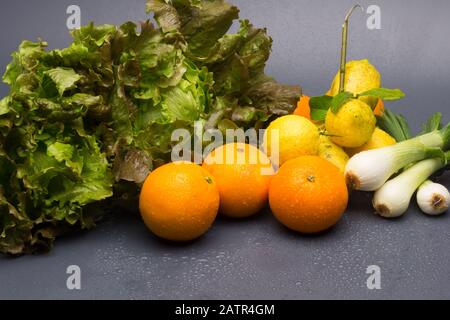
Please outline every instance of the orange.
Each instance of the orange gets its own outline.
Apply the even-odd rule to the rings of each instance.
[[[382,116],[384,113],[385,108],[384,106],[384,102],[380,99],[379,98],[376,106],[374,110],[374,114],[377,116]]]
[[[302,116],[306,118],[311,119],[310,107],[309,104],[310,98],[309,96],[305,96],[303,95],[300,99],[297,104],[297,108],[295,110],[293,114],[296,115]]]
[[[267,203],[269,184],[274,171],[270,161],[267,156],[254,146],[242,143],[230,143],[214,149],[206,158],[203,167],[211,173],[217,183],[221,199],[220,204],[220,212],[227,216],[235,218],[242,218],[250,216],[260,211]]]
[[[304,156],[287,161],[272,179],[269,191],[269,199],[270,207],[274,215],[282,224],[291,229],[303,233],[316,233],[328,229],[339,221],[347,206],[348,202],[348,192],[345,181],[344,175],[340,172],[338,168],[329,162],[317,156]]]
[[[213,177],[204,169],[200,166],[189,162],[174,162],[160,167],[151,173],[145,181],[140,194],[139,205],[141,215],[146,225],[153,233],[162,238],[174,241],[187,241],[195,239],[201,236],[210,228],[216,217],[219,206],[219,192]]]

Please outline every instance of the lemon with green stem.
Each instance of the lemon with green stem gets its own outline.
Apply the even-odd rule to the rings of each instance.
[[[369,89],[359,87],[359,81],[364,82],[361,78],[366,78],[367,76],[364,71],[372,69],[369,65],[367,60],[363,60],[358,63],[346,63],[348,32],[348,26],[350,17],[356,8],[363,8],[359,5],[354,5],[346,16],[342,28],[342,43],[341,52],[340,69],[330,90],[332,95],[336,95],[335,99],[342,94],[345,98],[329,109],[326,115],[325,122],[325,127],[332,141],[342,147],[353,148],[360,147],[369,141],[376,127],[376,120],[371,106],[362,100],[364,99],[371,99],[374,97],[361,97],[360,101],[355,94],[363,93]],[[369,78],[375,77],[379,81],[369,81],[371,85],[380,85],[380,80],[379,73],[375,72],[371,72]],[[351,89],[359,91],[361,92],[351,92]],[[356,68],[352,71],[354,66],[360,66]],[[352,88],[346,86],[351,84]],[[375,107],[377,100],[373,106]]]
[[[346,65],[344,85],[345,91],[355,94],[359,94],[367,91],[381,87],[381,76],[377,69],[366,59],[362,59],[364,60],[349,61]],[[335,77],[328,92],[329,96],[335,96],[339,93],[340,81],[340,73],[338,72]],[[371,96],[367,96],[358,98],[360,100],[368,104],[373,109],[377,106],[378,98]]]

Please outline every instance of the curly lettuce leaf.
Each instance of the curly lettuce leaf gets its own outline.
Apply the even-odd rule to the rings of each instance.
[[[108,110],[104,103],[104,97],[109,95],[103,91],[104,86],[97,90],[96,83],[109,76],[107,71],[97,69],[102,62],[101,57],[90,49],[79,44],[76,50],[53,50],[46,53],[43,42],[35,43],[24,41],[13,56],[13,61],[8,67],[3,80],[10,85],[10,94],[0,101],[0,163],[2,168],[0,174],[0,252],[11,254],[30,253],[49,249],[57,235],[75,225],[79,228],[90,228],[98,218],[98,211],[86,211],[86,207],[112,196],[113,177],[109,162],[94,131],[84,129],[85,123],[90,124],[89,116],[98,116]],[[86,53],[91,54],[90,59],[86,59]]]
[[[93,227],[96,217],[83,210],[85,205],[111,197],[112,193],[113,178],[105,155],[101,152],[97,142],[93,137],[83,137],[74,132],[67,134],[61,131],[57,139],[64,139],[65,143],[58,141],[53,142],[53,135],[43,133],[39,137],[36,145],[9,167],[8,172],[3,169],[1,190],[3,199],[0,199],[2,222],[0,226],[0,251],[12,254],[42,250],[51,247],[55,235],[62,229],[76,224],[83,228]],[[3,184],[3,181],[9,181],[10,185]],[[43,237],[44,232],[49,237]]]
[[[56,89],[60,96],[63,96],[66,91],[72,89],[76,88],[76,83],[83,77],[76,73],[73,69],[67,68],[54,68],[44,72],[44,76],[48,77],[50,79],[51,83],[47,81],[43,84],[49,86],[54,85]],[[52,88],[44,88],[44,90],[48,92],[53,92]]]

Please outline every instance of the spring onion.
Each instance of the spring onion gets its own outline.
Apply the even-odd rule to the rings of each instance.
[[[418,162],[385,184],[379,189],[375,193],[373,201],[373,205],[379,215],[389,218],[399,217],[407,211],[412,197],[417,188],[433,174],[437,171],[443,168],[450,159],[450,151],[443,157],[429,159]]]
[[[421,210],[425,213],[431,215],[438,215],[444,213],[450,206],[450,193],[448,189],[444,186],[440,184],[428,180],[419,187],[417,194],[417,202]]]
[[[424,159],[439,157],[441,153],[440,148],[447,150],[450,144],[450,124],[441,130],[435,130],[429,133],[384,148],[366,151],[358,154],[351,158],[347,165],[345,174],[348,185],[353,189],[365,191],[374,191],[380,188],[390,177],[401,169],[412,163],[420,161]]]

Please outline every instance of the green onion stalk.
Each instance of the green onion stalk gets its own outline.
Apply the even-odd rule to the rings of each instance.
[[[442,156],[442,150],[447,151],[450,146],[450,123],[446,127],[440,130],[435,130],[429,133],[395,144],[395,145],[373,150],[362,152],[351,158],[346,167],[345,175],[348,184],[352,189],[366,191],[375,191],[382,187],[390,177],[402,169],[413,163],[432,158],[438,158]]]
[[[414,192],[418,189],[420,185],[427,181],[429,177],[445,166],[450,160],[450,151],[447,151],[442,157],[427,159],[419,162],[410,167],[394,178],[390,180],[379,189],[375,193],[373,200],[374,207],[379,215],[388,218],[394,218],[403,215],[407,210]]]

